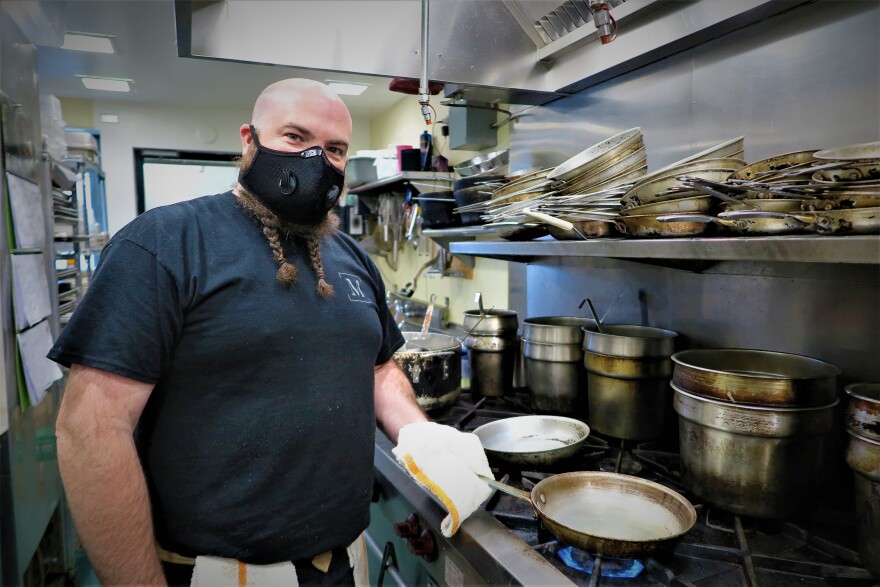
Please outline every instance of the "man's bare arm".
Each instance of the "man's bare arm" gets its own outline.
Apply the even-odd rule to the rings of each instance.
[[[399,430],[405,425],[413,422],[428,421],[417,402],[411,385],[405,374],[392,358],[385,363],[375,368],[375,408],[377,421],[381,429],[392,442],[397,443]]]
[[[166,583],[157,555],[146,482],[134,444],[133,431],[154,386],[94,368],[72,365],[56,426],[59,465],[65,490],[75,524],[96,574],[103,585],[162,585]]]

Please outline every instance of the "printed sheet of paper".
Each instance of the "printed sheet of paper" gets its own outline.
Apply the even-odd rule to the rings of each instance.
[[[16,330],[21,331],[39,322],[51,314],[51,305],[48,281],[44,264],[44,258],[42,254],[13,254],[12,259],[14,288],[13,295],[16,324]]]
[[[11,208],[16,244],[16,248],[34,248],[43,249],[46,245],[46,232],[45,219],[38,184],[7,172],[6,176]]]
[[[38,324],[17,335],[30,403],[36,406],[45,396],[47,390],[53,382],[59,379],[64,375],[58,365],[46,357],[53,344],[53,341],[47,319]]]

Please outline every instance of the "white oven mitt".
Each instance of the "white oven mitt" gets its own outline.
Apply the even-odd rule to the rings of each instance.
[[[494,492],[489,486],[478,478],[477,473],[494,479],[483,448],[475,434],[462,432],[452,427],[431,422],[417,422],[406,425],[400,430],[398,444],[392,451],[397,460],[418,483],[433,493],[442,503],[448,513],[441,523],[442,535],[449,537],[455,534],[463,520],[472,514]]]
[[[214,557],[200,556],[195,559],[195,564],[191,581],[191,587],[239,587],[243,585],[267,587],[298,587],[298,582],[296,571],[292,562],[285,562],[269,565],[253,565],[242,563],[233,559]]]

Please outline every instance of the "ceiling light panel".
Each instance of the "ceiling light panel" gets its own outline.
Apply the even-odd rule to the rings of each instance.
[[[64,37],[64,42],[61,48],[70,50],[100,53],[116,53],[110,36],[85,33],[67,32]]]
[[[130,84],[132,80],[127,79],[98,77],[77,76],[81,78],[83,84],[87,89],[94,90],[117,92],[130,92]]]
[[[327,80],[328,87],[338,95],[354,95],[356,96],[362,94],[369,86],[369,84],[365,84],[333,81]]]

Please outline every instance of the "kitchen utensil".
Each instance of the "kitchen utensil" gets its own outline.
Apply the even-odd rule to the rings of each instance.
[[[523,210],[524,214],[542,223],[559,228],[577,235],[583,240],[587,240],[586,236],[578,232],[572,223],[562,220],[546,214],[535,212],[527,208]]]
[[[642,178],[647,171],[647,166],[643,164],[639,166],[634,166],[625,171],[602,182],[603,183],[594,184],[590,182],[569,184],[563,185],[559,190],[564,194],[573,194],[592,193],[613,188],[624,184],[629,185]]]
[[[565,180],[582,174],[601,163],[603,158],[624,150],[629,146],[641,141],[641,129],[637,127],[622,132],[593,145],[575,155],[548,172],[547,178],[553,180]]]
[[[422,224],[423,228],[439,228],[457,226],[461,225],[461,217],[453,212],[456,206],[456,202],[451,191],[425,193],[414,198],[418,201],[422,214]]]
[[[742,167],[730,176],[734,179],[752,181],[762,181],[766,178],[780,176],[782,172],[791,169],[792,171],[800,166],[804,166],[815,161],[815,148],[780,154],[760,160]]]
[[[564,225],[552,224],[548,224],[546,228],[550,235],[557,240],[582,240],[590,238],[599,238],[611,236],[615,229],[614,221],[610,218],[602,218],[598,215],[581,217],[570,215],[564,215],[560,216],[556,216],[557,219],[568,223],[572,225],[572,230],[567,230]]]
[[[490,171],[501,166],[508,164],[510,151],[509,148],[497,151],[491,152],[485,155],[481,155],[465,161],[455,166],[455,171],[462,177],[467,177]]]
[[[718,216],[713,216],[693,214],[685,214],[665,215],[657,217],[657,222],[670,223],[684,222],[689,223],[695,222],[713,223],[737,233],[748,235],[778,235],[804,232],[805,224],[792,217],[767,217],[727,218],[724,213]]]
[[[637,144],[630,150],[625,152],[594,169],[566,180],[566,185],[577,185],[588,186],[601,184],[618,176],[626,174],[636,169],[647,166],[646,148]]]
[[[611,356],[635,358],[652,357],[669,357],[674,351],[675,338],[679,336],[677,332],[660,328],[635,325],[603,325],[604,332],[600,333],[592,326],[588,325],[583,327],[585,335],[583,350]]]
[[[836,378],[842,372],[836,366],[814,358],[788,353],[747,349],[689,349],[673,354],[671,359],[675,364],[673,372],[673,383],[685,391],[702,396],[738,404],[790,407],[803,407],[825,405],[837,398]]]
[[[584,366],[589,371],[603,376],[621,379],[652,379],[669,377],[673,370],[673,364],[668,357],[635,358],[611,356],[592,352],[584,352]]]
[[[744,135],[728,140],[709,148],[680,160],[670,165],[669,168],[704,159],[717,158],[735,158],[739,155],[742,155],[744,151]]]
[[[826,405],[798,408],[742,405],[705,397],[688,392],[673,384],[674,394],[673,406],[679,417],[679,440],[683,485],[711,503],[736,514],[765,518],[784,518],[803,511],[811,502],[822,465],[825,443],[834,423],[834,414],[838,399]]]
[[[563,345],[545,344],[522,340],[522,359],[526,383],[532,408],[540,413],[567,414],[584,413],[586,406],[586,372],[582,364],[583,351],[579,345]]]
[[[716,168],[712,168],[689,172],[685,177],[680,173],[676,173],[659,176],[649,181],[636,185],[622,196],[621,203],[625,209],[640,205],[694,195],[702,195],[692,193],[696,190],[683,188],[681,177],[706,179],[719,182],[723,182],[733,173],[734,169]],[[679,193],[671,190],[678,187]]]
[[[696,522],[696,510],[683,496],[655,482],[623,474],[603,472],[570,472],[547,477],[536,484],[530,493],[509,486],[486,477],[479,477],[493,488],[530,503],[536,518],[560,541],[594,554],[613,557],[632,558],[646,556],[660,550],[671,548]]]
[[[875,234],[880,233],[880,207],[860,208],[793,212],[747,211],[733,211],[719,213],[718,217],[728,219],[781,218],[790,218],[801,223],[809,230],[822,234]]]
[[[590,429],[588,425],[578,420],[566,417],[547,415],[530,415],[500,419],[477,427],[473,432],[480,440],[487,455],[506,463],[521,465],[547,465],[575,455],[580,450],[590,433]]]
[[[570,316],[548,316],[546,317],[534,317],[523,320],[523,339],[529,341],[545,344],[582,345],[583,339],[583,332],[582,327],[593,324],[593,319]]]
[[[845,390],[849,397],[847,409],[847,427],[852,433],[875,441],[880,442],[880,383],[854,383],[847,386]]]
[[[595,309],[590,299],[589,298],[585,298],[589,308],[594,320],[594,325],[596,329],[600,334],[606,333],[602,327],[601,322]],[[581,307],[582,306],[583,302],[581,302]]]
[[[849,440],[846,453],[846,461],[855,473],[855,500],[856,518],[858,522],[857,531],[859,550],[862,562],[874,576],[880,577],[880,441],[856,434],[853,430],[849,430]]]
[[[486,315],[483,305],[481,292],[476,292],[475,297],[475,301],[478,305],[479,313],[482,320]]]
[[[432,293],[429,299],[429,303],[426,311],[424,320],[421,329],[421,334],[424,335],[428,333],[429,327],[431,322],[434,306],[436,299],[437,295]]]
[[[817,182],[837,183],[854,182],[869,180],[880,181],[880,160],[875,160],[868,163],[850,162],[845,162],[836,167],[819,170],[812,174],[811,179]]]
[[[486,202],[491,199],[491,190],[488,192],[486,187],[481,185],[477,185],[456,190],[453,193],[456,206],[453,212],[460,215],[462,225],[477,225],[483,223],[479,212],[464,212],[459,209],[461,208],[475,204]]]
[[[856,161],[866,159],[880,159],[880,141],[843,146],[819,151],[814,154],[815,159],[842,161]]]
[[[492,229],[501,238],[512,241],[527,241],[549,235],[547,227],[544,223],[530,222],[504,221],[485,224],[483,228]]]
[[[681,215],[680,221],[672,223],[665,221],[660,221],[658,215],[644,215],[622,216],[616,221],[617,230],[628,236],[639,238],[664,237],[684,237],[697,236],[707,232],[708,224],[700,221],[688,219],[684,217],[687,213],[662,215],[663,218],[674,218]]]
[[[519,346],[517,338],[518,316],[514,310],[489,309],[485,310],[469,310],[464,313],[463,326],[469,333],[463,341],[468,353],[471,374],[470,385],[471,392],[478,397],[498,397],[511,392],[513,388],[513,377]]]
[[[393,358],[406,375],[413,387],[417,403],[427,411],[439,410],[454,404],[461,392],[461,367],[462,351],[460,343],[452,336],[441,334],[414,332],[404,332],[405,345],[393,354]]]
[[[703,159],[692,161],[685,163],[674,163],[670,165],[651,172],[638,180],[635,184],[635,187],[643,183],[662,176],[681,175],[688,175],[689,172],[710,169],[728,169],[737,170],[746,165],[745,160],[737,158],[728,157],[724,158]]]
[[[668,379],[625,379],[614,376],[603,376],[588,370],[587,379],[589,412],[591,425],[594,431],[615,438],[626,440],[649,440],[661,436],[664,424],[664,414],[669,398]]]
[[[670,200],[650,203],[629,208],[620,211],[620,216],[645,215],[653,215],[683,213],[705,213],[709,212],[712,206],[712,196],[708,195],[700,195]],[[736,200],[725,196],[725,199]]]

